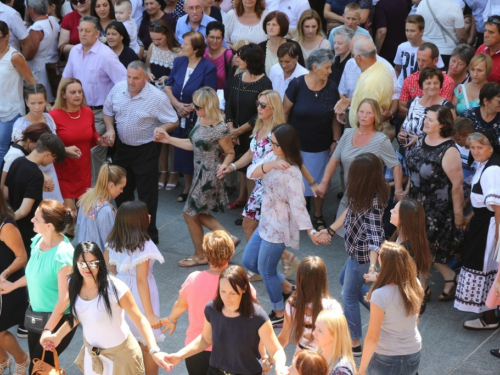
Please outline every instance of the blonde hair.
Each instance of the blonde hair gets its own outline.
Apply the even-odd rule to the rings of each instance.
[[[258,100],[261,96],[265,96],[267,98],[268,104],[273,109],[273,113],[270,121],[271,127],[270,131],[280,124],[285,123],[285,119],[283,105],[282,100],[280,95],[277,91],[273,90],[265,90],[258,95]],[[253,137],[264,126],[264,122],[258,117],[250,137]]]
[[[239,39],[235,43],[234,42],[232,47],[233,51],[237,51],[240,48],[245,45],[249,45],[251,42],[250,40],[246,39]]]
[[[379,103],[375,100],[371,98],[364,98],[360,103],[357,109],[357,113],[362,105],[366,103],[370,104],[372,108],[374,116],[374,122],[373,126],[376,131],[382,131],[382,117]],[[356,115],[356,124],[359,128],[359,121]]]
[[[210,87],[202,87],[194,92],[193,97],[193,103],[205,110],[205,117],[212,121],[217,121],[217,124],[225,120],[220,110],[219,105],[219,100],[216,91]]]
[[[203,239],[202,247],[205,257],[210,265],[217,267],[221,267],[227,264],[231,259],[234,253],[234,243],[229,234],[222,230],[216,230],[216,231],[207,233]]]
[[[361,8],[358,3],[353,2],[348,4],[347,4],[344,9],[344,14],[348,13],[349,12],[356,13],[360,18],[361,16]]]
[[[109,183],[112,183],[117,186],[126,177],[126,173],[125,169],[119,166],[104,163],[100,168],[97,180],[95,186],[82,195],[78,201],[78,205],[86,215],[100,200],[109,201],[111,198],[108,187]]]
[[[356,365],[353,358],[351,342],[351,338],[345,316],[341,309],[335,309],[333,310],[324,310],[320,312],[315,323],[321,322],[326,326],[332,338],[332,349],[329,358],[326,358],[329,366],[329,371],[331,371],[343,357],[349,360],[355,373],[356,371]],[[321,348],[318,348],[318,352],[322,353]]]
[[[476,55],[470,60],[468,71],[469,69],[469,71],[480,63],[483,62],[485,63],[486,75],[486,77],[490,75],[492,70],[493,64],[492,60],[490,56],[484,53],[481,53]]]
[[[316,20],[317,24],[318,24],[317,35],[321,35],[323,38],[327,38],[326,37],[322,29],[322,24],[321,19],[319,15],[315,10],[311,9],[310,9],[303,12],[298,22],[297,27],[297,41],[300,45],[304,39],[304,37],[303,26],[305,22],[312,19]]]
[[[84,93],[82,84],[80,80],[75,78],[63,78],[60,82],[58,87],[57,96],[54,104],[53,109],[67,109],[67,104],[66,100],[63,96],[66,92],[67,88],[70,84],[77,83],[82,87],[82,101],[81,106],[87,106],[86,98]]]

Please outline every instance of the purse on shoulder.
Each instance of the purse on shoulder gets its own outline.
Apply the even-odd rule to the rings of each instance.
[[[53,354],[55,366],[53,366],[44,362],[45,352],[44,348],[41,359],[33,359],[33,363],[34,365],[32,370],[31,375],[66,375],[65,370],[60,368],[60,366],[57,353],[55,349],[53,350]]]
[[[49,320],[51,313],[49,312],[34,312],[31,307],[31,305],[29,305],[25,314],[25,318],[24,322],[25,328],[29,331],[39,334],[42,333],[48,320]]]

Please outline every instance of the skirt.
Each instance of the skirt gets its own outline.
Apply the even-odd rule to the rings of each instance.
[[[319,184],[323,178],[324,173],[327,165],[330,159],[329,150],[314,153],[301,151],[302,156],[304,165],[317,183]],[[305,191],[304,196],[309,197],[313,197],[314,195],[310,189],[308,181],[304,177],[304,181]],[[330,189],[330,182],[327,188],[327,193]]]

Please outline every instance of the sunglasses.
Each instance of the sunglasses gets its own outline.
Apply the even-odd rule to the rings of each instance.
[[[492,16],[487,19],[487,23],[500,24],[500,17],[496,16]]]
[[[259,107],[259,105],[261,109],[266,109],[268,107],[272,108],[269,104],[263,103],[257,100],[256,102],[256,106]]]
[[[158,28],[159,29],[164,29],[164,24],[163,26],[160,22],[156,21],[154,21],[150,23],[150,29],[155,29],[150,31],[156,32]]]
[[[199,106],[198,105],[193,103],[193,105],[196,111],[199,111],[204,108],[201,107]]]
[[[86,3],[86,0],[71,0],[71,4],[72,4],[76,6],[78,3],[82,5]]]
[[[100,260],[95,260],[93,261],[88,262],[80,261],[82,262],[77,262],[77,266],[79,270],[85,269],[89,267],[92,269],[95,269],[99,267]],[[87,265],[88,263],[88,267]]]
[[[277,148],[281,147],[280,146],[279,144],[274,142],[271,140],[271,144],[273,145]]]

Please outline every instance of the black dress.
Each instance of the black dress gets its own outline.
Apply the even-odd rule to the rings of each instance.
[[[22,287],[2,296],[2,303],[0,315],[0,332],[5,331],[12,327],[23,323],[26,310],[28,305],[27,292],[26,287]],[[16,257],[13,251],[2,241],[0,241],[0,272],[2,272],[11,265],[15,258]],[[26,274],[23,267],[13,273],[6,279],[11,282],[15,282]],[[4,222],[0,226],[0,233],[3,225],[11,224],[17,227],[14,221],[7,217]]]
[[[257,119],[257,107],[255,103],[260,93],[266,90],[272,90],[272,84],[268,77],[264,75],[256,81],[247,83],[241,80],[244,73],[239,73],[233,80],[229,97],[226,106],[226,122],[233,122],[234,129],[248,123],[253,127]],[[239,136],[239,145],[235,146],[235,158],[237,159],[249,150],[251,130],[250,130]]]
[[[347,62],[351,57],[351,53],[350,53],[343,59],[345,60],[340,61],[340,56],[337,55],[334,60],[334,62],[332,66],[332,73],[330,74],[329,79],[333,80],[338,87]]]
[[[126,69],[131,62],[139,60],[139,58],[137,54],[130,47],[124,46],[123,50],[122,51],[118,57],[120,62],[124,65]]]

